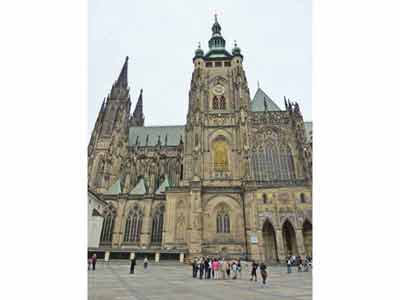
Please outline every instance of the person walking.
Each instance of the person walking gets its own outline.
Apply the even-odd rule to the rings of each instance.
[[[298,260],[298,272],[302,272],[303,270],[303,261],[301,257],[299,257]]]
[[[242,274],[241,276],[242,272],[241,274],[242,268],[241,261],[239,258],[237,265],[237,270],[239,274],[239,278],[242,279]]]
[[[233,280],[237,279],[237,263],[234,261],[232,264],[232,272],[233,274],[232,279],[235,279]]]
[[[135,256],[132,260],[131,258],[130,270],[130,274],[134,274],[134,271],[136,263],[136,258]]]
[[[96,253],[94,253],[92,257],[92,270],[95,271],[96,264],[97,258]]]
[[[204,259],[204,279],[208,279],[208,269],[209,267],[208,258],[206,259]]]
[[[92,270],[91,269],[92,262],[92,258],[90,256],[88,259],[88,271]]]
[[[257,272],[258,264],[254,261],[253,260],[251,271],[251,277],[250,281],[254,280],[253,279],[254,276],[256,283],[257,281]]]
[[[231,267],[230,262],[227,261],[226,264],[226,270],[227,278],[230,279],[230,273]]]
[[[210,257],[207,261],[208,267],[208,273],[207,275],[208,279],[211,279],[212,261]]]
[[[192,274],[193,278],[196,278],[197,276],[197,263],[196,258],[194,258],[192,264]]]
[[[291,273],[291,261],[290,256],[287,261],[287,272],[288,274]]]
[[[216,258],[214,258],[212,264],[212,275],[213,279],[217,280],[218,278],[218,262]]]
[[[221,275],[220,279],[225,280],[225,274],[226,266],[226,262],[224,258],[220,261],[220,275]]]
[[[263,261],[260,265],[260,271],[262,279],[262,282],[265,286],[267,277],[267,272],[266,270],[267,268],[265,264],[264,263]]]
[[[200,271],[200,280],[204,279],[203,278],[204,270],[204,262],[203,258],[201,258],[199,267]]]
[[[148,266],[148,262],[149,264],[147,257],[145,257],[144,260],[144,270],[146,271]]]

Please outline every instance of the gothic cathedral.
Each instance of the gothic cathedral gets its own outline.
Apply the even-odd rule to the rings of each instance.
[[[88,148],[88,187],[91,194],[96,195],[105,206],[100,213],[94,209],[92,213],[103,216],[98,245],[88,250],[116,255],[131,253],[164,259],[179,255],[188,259],[201,255],[251,259],[270,262],[282,262],[287,255],[312,255],[312,122],[304,122],[299,105],[285,98],[285,110],[281,109],[259,87],[251,100],[243,63],[243,54],[236,44],[230,53],[226,48],[220,25],[216,17],[206,53],[199,47],[195,52],[186,125],[168,126],[144,126],[143,95],[142,89],[132,115],[130,92],[127,81],[128,71],[128,57],[125,62],[119,76],[101,107],[93,130]]]

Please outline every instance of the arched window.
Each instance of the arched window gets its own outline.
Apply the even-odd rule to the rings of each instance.
[[[225,140],[219,139],[213,143],[214,164],[214,170],[218,172],[228,171],[228,146]]]
[[[100,237],[100,241],[101,243],[105,243],[107,244],[112,242],[113,228],[114,228],[115,216],[116,214],[114,208],[110,205],[106,210],[104,217],[101,235]]]
[[[140,241],[140,237],[142,224],[142,215],[140,211],[136,208],[136,209],[130,211],[126,220],[124,238],[124,242],[136,242]]]
[[[226,101],[224,96],[222,95],[220,98],[220,99],[219,103],[220,101],[219,109],[225,110],[226,108]]]
[[[221,209],[217,214],[216,224],[217,226],[217,233],[229,233],[230,231],[230,220],[228,212],[224,209]]]
[[[163,207],[159,207],[153,217],[152,228],[152,234],[151,239],[152,243],[157,243],[155,244],[161,243],[162,239],[163,223]]]
[[[215,96],[213,97],[212,108],[215,109],[219,109],[219,102],[217,96]]]

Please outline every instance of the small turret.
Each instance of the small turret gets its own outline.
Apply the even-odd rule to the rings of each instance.
[[[243,57],[241,53],[241,50],[237,45],[236,39],[234,42],[234,49],[233,47],[232,52],[233,56],[238,56]]]
[[[199,58],[203,58],[204,56],[204,52],[201,48],[200,42],[199,41],[198,47],[195,52],[195,56],[194,59]]]

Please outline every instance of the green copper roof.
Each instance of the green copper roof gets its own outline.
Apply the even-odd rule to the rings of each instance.
[[[121,192],[121,184],[119,179],[104,193],[110,195],[120,194]]]
[[[162,146],[175,146],[179,145],[181,137],[184,141],[184,136],[185,126],[181,125],[175,126],[161,126],[139,127],[129,127],[129,146],[135,146],[137,141],[140,146],[153,146],[157,145],[159,139]]]
[[[144,180],[142,177],[137,184],[129,193],[129,194],[134,195],[142,195],[146,194],[146,190]]]
[[[281,111],[281,110],[275,102],[271,99],[269,97],[261,88],[258,88],[254,97],[250,104],[251,104],[251,111],[256,112],[265,110],[264,101],[265,100],[267,104],[267,111]]]
[[[169,184],[168,177],[165,177],[165,179],[159,187],[155,193],[158,194],[166,193],[165,192],[166,188],[170,186]]]

